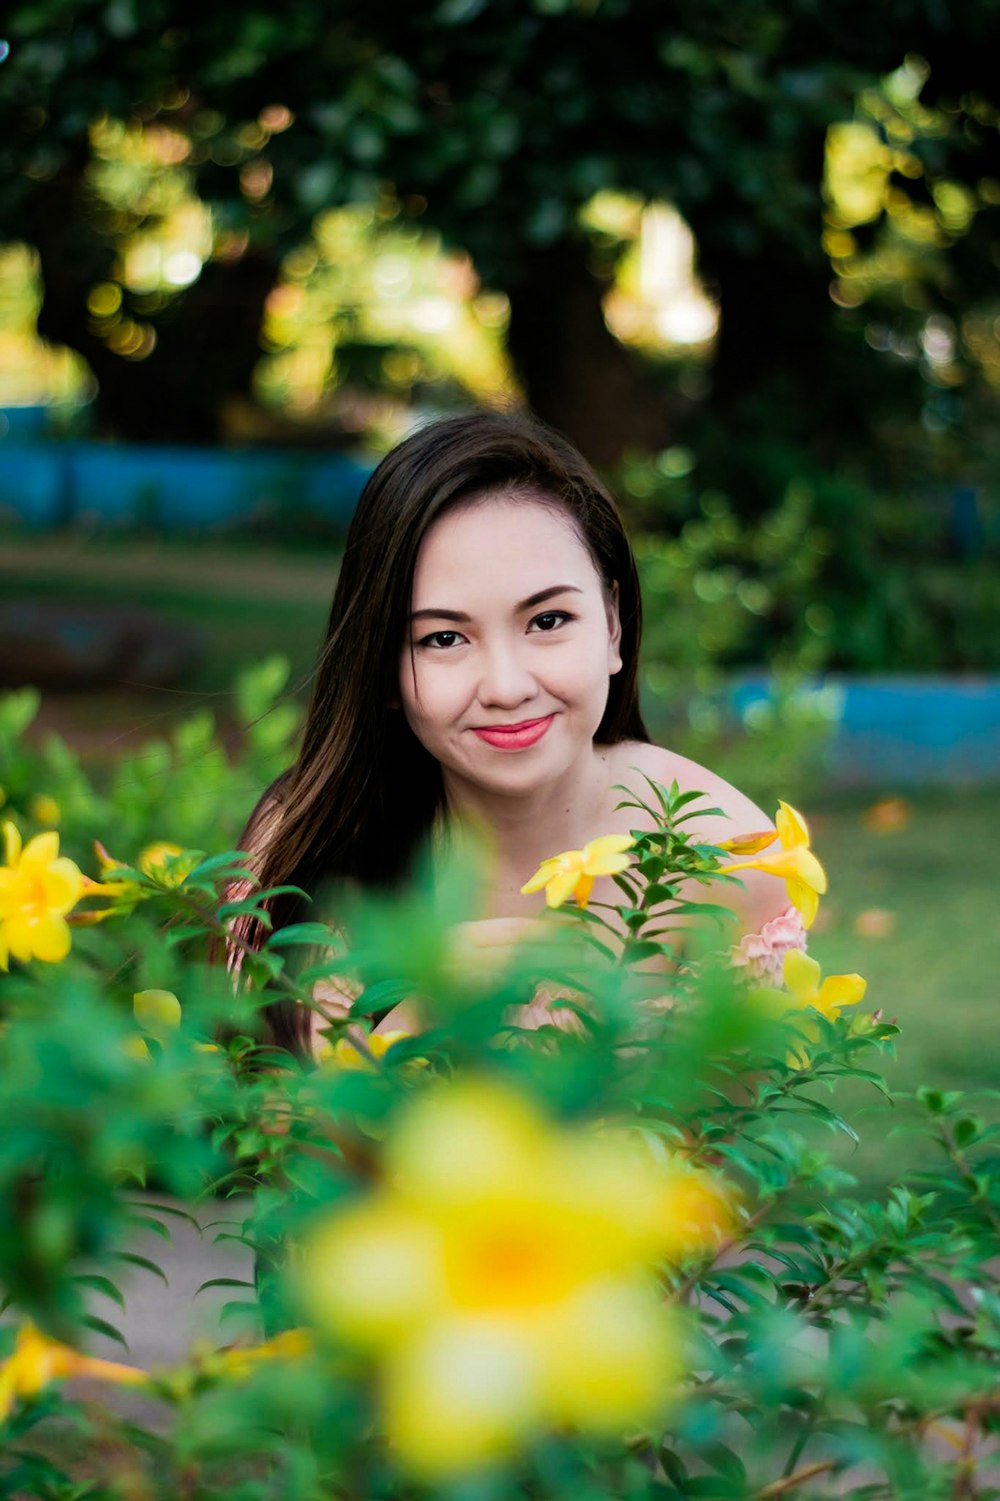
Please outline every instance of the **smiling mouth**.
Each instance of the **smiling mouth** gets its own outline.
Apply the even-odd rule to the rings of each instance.
[[[475,728],[474,732],[478,738],[496,748],[507,750],[520,750],[535,744],[543,737],[551,725],[555,716],[551,714],[542,718],[534,719],[513,725],[497,725]]]

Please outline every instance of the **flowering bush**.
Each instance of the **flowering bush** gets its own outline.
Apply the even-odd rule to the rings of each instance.
[[[0,1277],[8,1307],[0,1333],[0,1496],[292,1498],[614,1498],[990,1495],[998,1403],[1000,1172],[994,1134],[958,1096],[924,1090],[929,1166],[880,1201],[858,1201],[850,1178],[818,1148],[814,1125],[852,1134],[831,1093],[845,1079],[883,1087],[878,1066],[897,1029],[854,1008],[865,987],[859,976],[827,976],[794,949],[784,957],[786,987],[731,959],[723,909],[710,898],[748,865],[771,871],[810,921],[827,882],[800,814],[783,805],[777,831],[712,847],[691,836],[694,796],[653,786],[643,807],[655,828],[554,856],[526,885],[546,892],[548,909],[519,946],[498,955],[455,944],[454,927],[476,915],[477,854],[467,849],[405,894],[338,905],[351,944],[318,919],[277,932],[245,959],[239,993],[207,953],[237,912],[260,912],[267,893],[227,898],[246,874],[239,854],[173,846],[170,799],[157,825],[106,826],[98,853],[73,832],[33,833],[27,787],[12,797],[0,897],[9,968],[0,988]],[[163,1371],[86,1354],[97,1299],[114,1309],[121,1268],[156,1268],[133,1250],[136,1227],[236,1189],[250,1192],[241,1235],[259,1254],[258,1284],[233,1301],[240,1337]],[[269,1048],[260,1008],[287,997],[320,1012],[327,1043],[313,1062]],[[370,1036],[368,1018],[402,995],[419,996],[428,1026],[419,1036]],[[520,1009],[540,993],[550,997],[552,1025],[526,1031]],[[127,1415],[118,1387],[145,1394],[141,1418]],[[357,996],[348,1013],[319,999],[333,987]],[[613,904],[593,899],[597,879],[618,893]]]

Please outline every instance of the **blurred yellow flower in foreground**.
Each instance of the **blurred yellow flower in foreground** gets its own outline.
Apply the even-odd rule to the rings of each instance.
[[[179,1000],[173,992],[162,989],[152,988],[137,992],[133,996],[133,1011],[136,1020],[142,1029],[158,1037],[163,1036],[181,1025],[182,1010]]]
[[[70,948],[70,931],[65,917],[83,895],[83,877],[75,862],[59,855],[59,835],[53,830],[37,835],[22,848],[21,836],[12,821],[3,824],[5,863],[0,869],[0,969],[7,970],[10,955],[23,963],[33,958],[55,963],[66,957]]]
[[[545,888],[547,906],[558,909],[572,895],[580,908],[586,906],[596,877],[617,874],[630,866],[627,854],[635,843],[630,835],[605,835],[590,841],[580,850],[571,850],[543,861],[536,872],[521,889],[521,894],[526,896]]]
[[[19,1398],[33,1398],[52,1382],[74,1376],[83,1376],[120,1384],[140,1384],[148,1379],[146,1373],[140,1369],[84,1355],[69,1346],[50,1339],[31,1324],[27,1323],[20,1328],[12,1354],[0,1364],[0,1422],[4,1421]]]
[[[170,990],[151,988],[133,994],[133,1014],[140,1027],[162,1045],[169,1039],[171,1033],[179,1029],[183,1015],[181,1004],[177,996]],[[148,1058],[150,1054],[145,1039],[137,1035],[126,1039],[125,1045],[128,1055],[141,1059]],[[195,1042],[194,1051],[207,1052],[219,1052],[219,1046],[213,1043]]]
[[[776,833],[765,832],[735,838],[721,843],[719,847],[739,855],[749,854],[753,857],[719,867],[721,873],[739,874],[744,870],[757,869],[785,880],[789,901],[800,913],[806,929],[811,926],[818,910],[819,896],[827,891],[827,878],[824,868],[811,849],[808,826],[801,814],[782,800],[775,818]],[[757,853],[775,842],[776,838],[780,843],[780,849],[767,853]]]
[[[203,1369],[207,1374],[224,1376],[240,1379],[250,1375],[260,1365],[272,1360],[297,1361],[311,1354],[313,1349],[313,1341],[310,1331],[300,1328],[293,1328],[282,1332],[268,1341],[256,1346],[233,1346],[215,1351],[206,1360]]]
[[[407,1039],[414,1034],[403,1030],[395,1030],[384,1033],[372,1033],[362,1037],[360,1046],[351,1035],[342,1036],[332,1043],[326,1038],[322,1038],[315,1051],[315,1056],[322,1065],[352,1070],[369,1070],[372,1066],[371,1060],[381,1060],[396,1043]],[[366,1048],[370,1058],[362,1051],[362,1047]],[[427,1060],[412,1060],[424,1064]]]
[[[609,1436],[655,1417],[668,1398],[680,1372],[677,1329],[651,1274],[656,1262],[690,1248],[706,1227],[693,1225],[691,1183],[660,1168],[642,1143],[621,1133],[558,1126],[518,1092],[482,1077],[434,1086],[406,1109],[384,1145],[382,1186],[317,1228],[304,1246],[300,1266],[302,1300],[316,1326],[370,1354],[377,1361],[385,1426],[402,1464],[426,1480],[445,1479],[501,1459],[548,1425],[573,1424]]]

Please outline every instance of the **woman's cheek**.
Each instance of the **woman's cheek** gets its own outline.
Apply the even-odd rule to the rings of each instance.
[[[435,671],[435,664],[418,663],[412,673],[402,681],[402,701],[410,726],[421,739],[433,739],[448,732],[461,718],[466,698],[460,674],[443,664]]]

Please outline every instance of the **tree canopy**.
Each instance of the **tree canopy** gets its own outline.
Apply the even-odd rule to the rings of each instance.
[[[924,280],[921,312],[986,294],[995,274],[998,166],[994,69],[999,0],[816,4],[814,0],[677,0],[442,0],[428,7],[289,0],[279,9],[220,0],[210,8],[163,0],[30,0],[8,17],[9,54],[0,68],[0,236],[36,245],[46,286],[40,331],[79,350],[94,368],[112,425],[148,435],[211,437],[222,398],[248,388],[264,303],[284,252],[301,239],[319,210],[392,193],[402,214],[429,224],[470,253],[481,279],[510,298],[509,350],[530,404],[606,463],[630,445],[661,445],[686,417],[607,330],[600,302],[617,246],[596,244],[579,217],[596,190],[614,188],[674,204],[695,231],[702,274],[721,307],[710,407],[721,421],[757,423],[763,404],[814,397],[800,423],[831,440],[875,405],[885,372],[846,299],[830,298],[838,260],[824,240],[824,158],[829,126],[854,119],[859,96],[913,54],[927,62],[915,100],[937,123],[905,143],[914,168],[890,162],[879,210],[861,226],[831,226],[854,235],[854,253],[873,241],[895,191],[942,220],[939,183],[960,183],[973,206]],[[216,246],[195,283],[145,314],[157,329],[156,350],[131,366],[108,346],[86,305],[92,286],[113,277],[118,241],[128,225],[101,209],[92,191],[92,125],[104,116],[178,134],[198,193],[213,208]],[[872,124],[893,145],[885,120]]]

